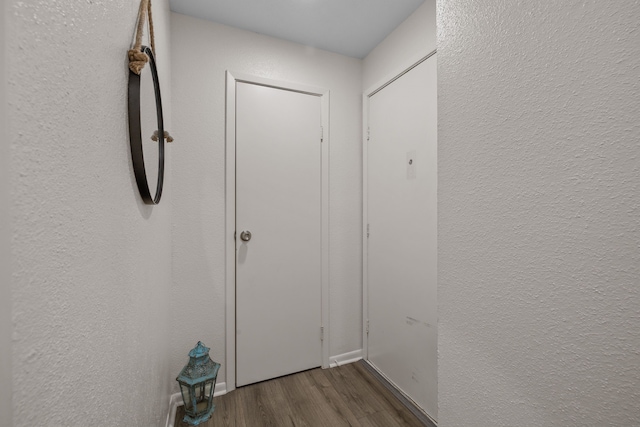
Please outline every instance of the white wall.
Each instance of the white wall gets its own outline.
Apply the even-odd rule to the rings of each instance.
[[[177,374],[187,360],[187,352],[199,339],[211,347],[213,359],[225,364],[225,128],[225,70],[328,88],[331,92],[330,119],[330,325],[331,329],[330,354],[335,355],[361,349],[361,119],[361,61],[335,54],[178,14],[171,13],[171,22],[175,127],[171,130],[176,139],[174,146],[174,199],[173,250],[174,273],[173,299],[197,317],[174,309],[173,317],[171,370]],[[218,380],[225,381],[224,365]]]
[[[407,67],[436,48],[436,0],[426,0],[422,5],[365,57],[363,61],[363,82],[362,89],[365,91],[393,76]]]
[[[5,18],[5,2],[0,5],[0,21],[2,25],[0,32],[0,385],[0,427],[10,427],[12,423],[12,404],[11,331],[11,281],[10,258],[10,230],[9,187],[8,183],[10,178],[9,169],[10,165],[9,136],[7,129],[6,110],[5,46],[5,38],[8,33]]]
[[[142,205],[134,180],[129,152],[127,122],[127,55],[135,24],[138,2],[120,0],[108,2],[25,2],[9,1],[11,27],[8,43],[9,66],[8,75],[12,150],[13,282],[13,381],[15,426],[159,425],[167,414],[170,374],[168,367],[168,318],[171,277],[171,194],[168,190],[158,208]],[[170,125],[168,1],[155,1],[154,12],[166,117]]]
[[[534,2],[501,0],[490,4],[453,0],[438,3],[439,148],[439,297],[440,305],[439,342],[440,426],[529,425],[559,426],[640,425],[640,286],[640,221],[639,96],[640,44],[638,40],[639,1]]]

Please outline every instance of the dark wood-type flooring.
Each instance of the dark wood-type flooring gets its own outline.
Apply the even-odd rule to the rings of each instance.
[[[396,427],[400,426],[423,427],[422,423],[358,362],[323,370],[319,368],[247,386],[239,388],[228,394],[214,398],[216,408],[211,419],[199,426],[208,427],[220,427],[224,426],[251,427],[273,426],[277,427],[302,426],[314,427],[321,426]],[[188,427],[181,419],[185,416],[181,405],[177,410],[175,427]]]

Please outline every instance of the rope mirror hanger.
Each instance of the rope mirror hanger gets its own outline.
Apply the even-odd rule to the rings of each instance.
[[[152,17],[150,0],[141,0],[138,18],[134,47],[128,51],[129,65],[128,99],[130,146],[134,173],[140,194],[145,204],[156,205],[160,202],[163,188],[164,174],[164,145],[165,139],[169,142],[174,141],[164,129],[161,94],[154,53],[155,48]],[[157,121],[157,129],[151,139],[158,142],[158,169],[156,191],[153,197],[151,193],[145,168],[143,151],[140,103],[141,71],[148,62],[153,82]],[[142,46],[142,36],[146,18],[148,19],[151,47]]]

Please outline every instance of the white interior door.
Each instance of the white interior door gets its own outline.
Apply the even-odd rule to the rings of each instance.
[[[437,147],[437,102],[436,57],[435,54],[369,98],[368,184],[367,205],[369,236],[367,243],[368,310],[369,332],[367,339],[368,360],[402,391],[421,407],[433,418],[437,418]]]
[[[236,88],[236,384],[240,386],[320,366],[321,361],[321,193],[321,101],[319,96],[238,81]],[[250,241],[241,240],[243,230],[251,233]]]

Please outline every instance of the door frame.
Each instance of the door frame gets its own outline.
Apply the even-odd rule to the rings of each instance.
[[[362,276],[363,280],[362,297],[362,358],[368,362],[369,299],[368,296],[369,291],[368,272],[368,174],[368,151],[369,129],[370,125],[369,120],[369,102],[371,97],[437,53],[437,48],[427,54],[421,53],[414,55],[407,63],[408,65],[398,69],[398,71],[368,88],[363,94],[362,100],[363,110],[362,146],[363,146],[362,154],[363,176],[362,174],[363,190],[363,198],[362,213],[363,217],[362,228]]]
[[[225,174],[225,283],[226,356],[225,379],[227,392],[236,389],[236,257],[235,253],[236,209],[236,84],[240,82],[303,93],[320,97],[321,103],[321,124],[322,128],[321,157],[321,325],[322,331],[321,352],[322,368],[329,368],[329,339],[330,335],[329,314],[329,155],[329,101],[330,91],[322,88],[295,83],[264,78],[241,73],[233,73],[226,70],[226,87]]]

